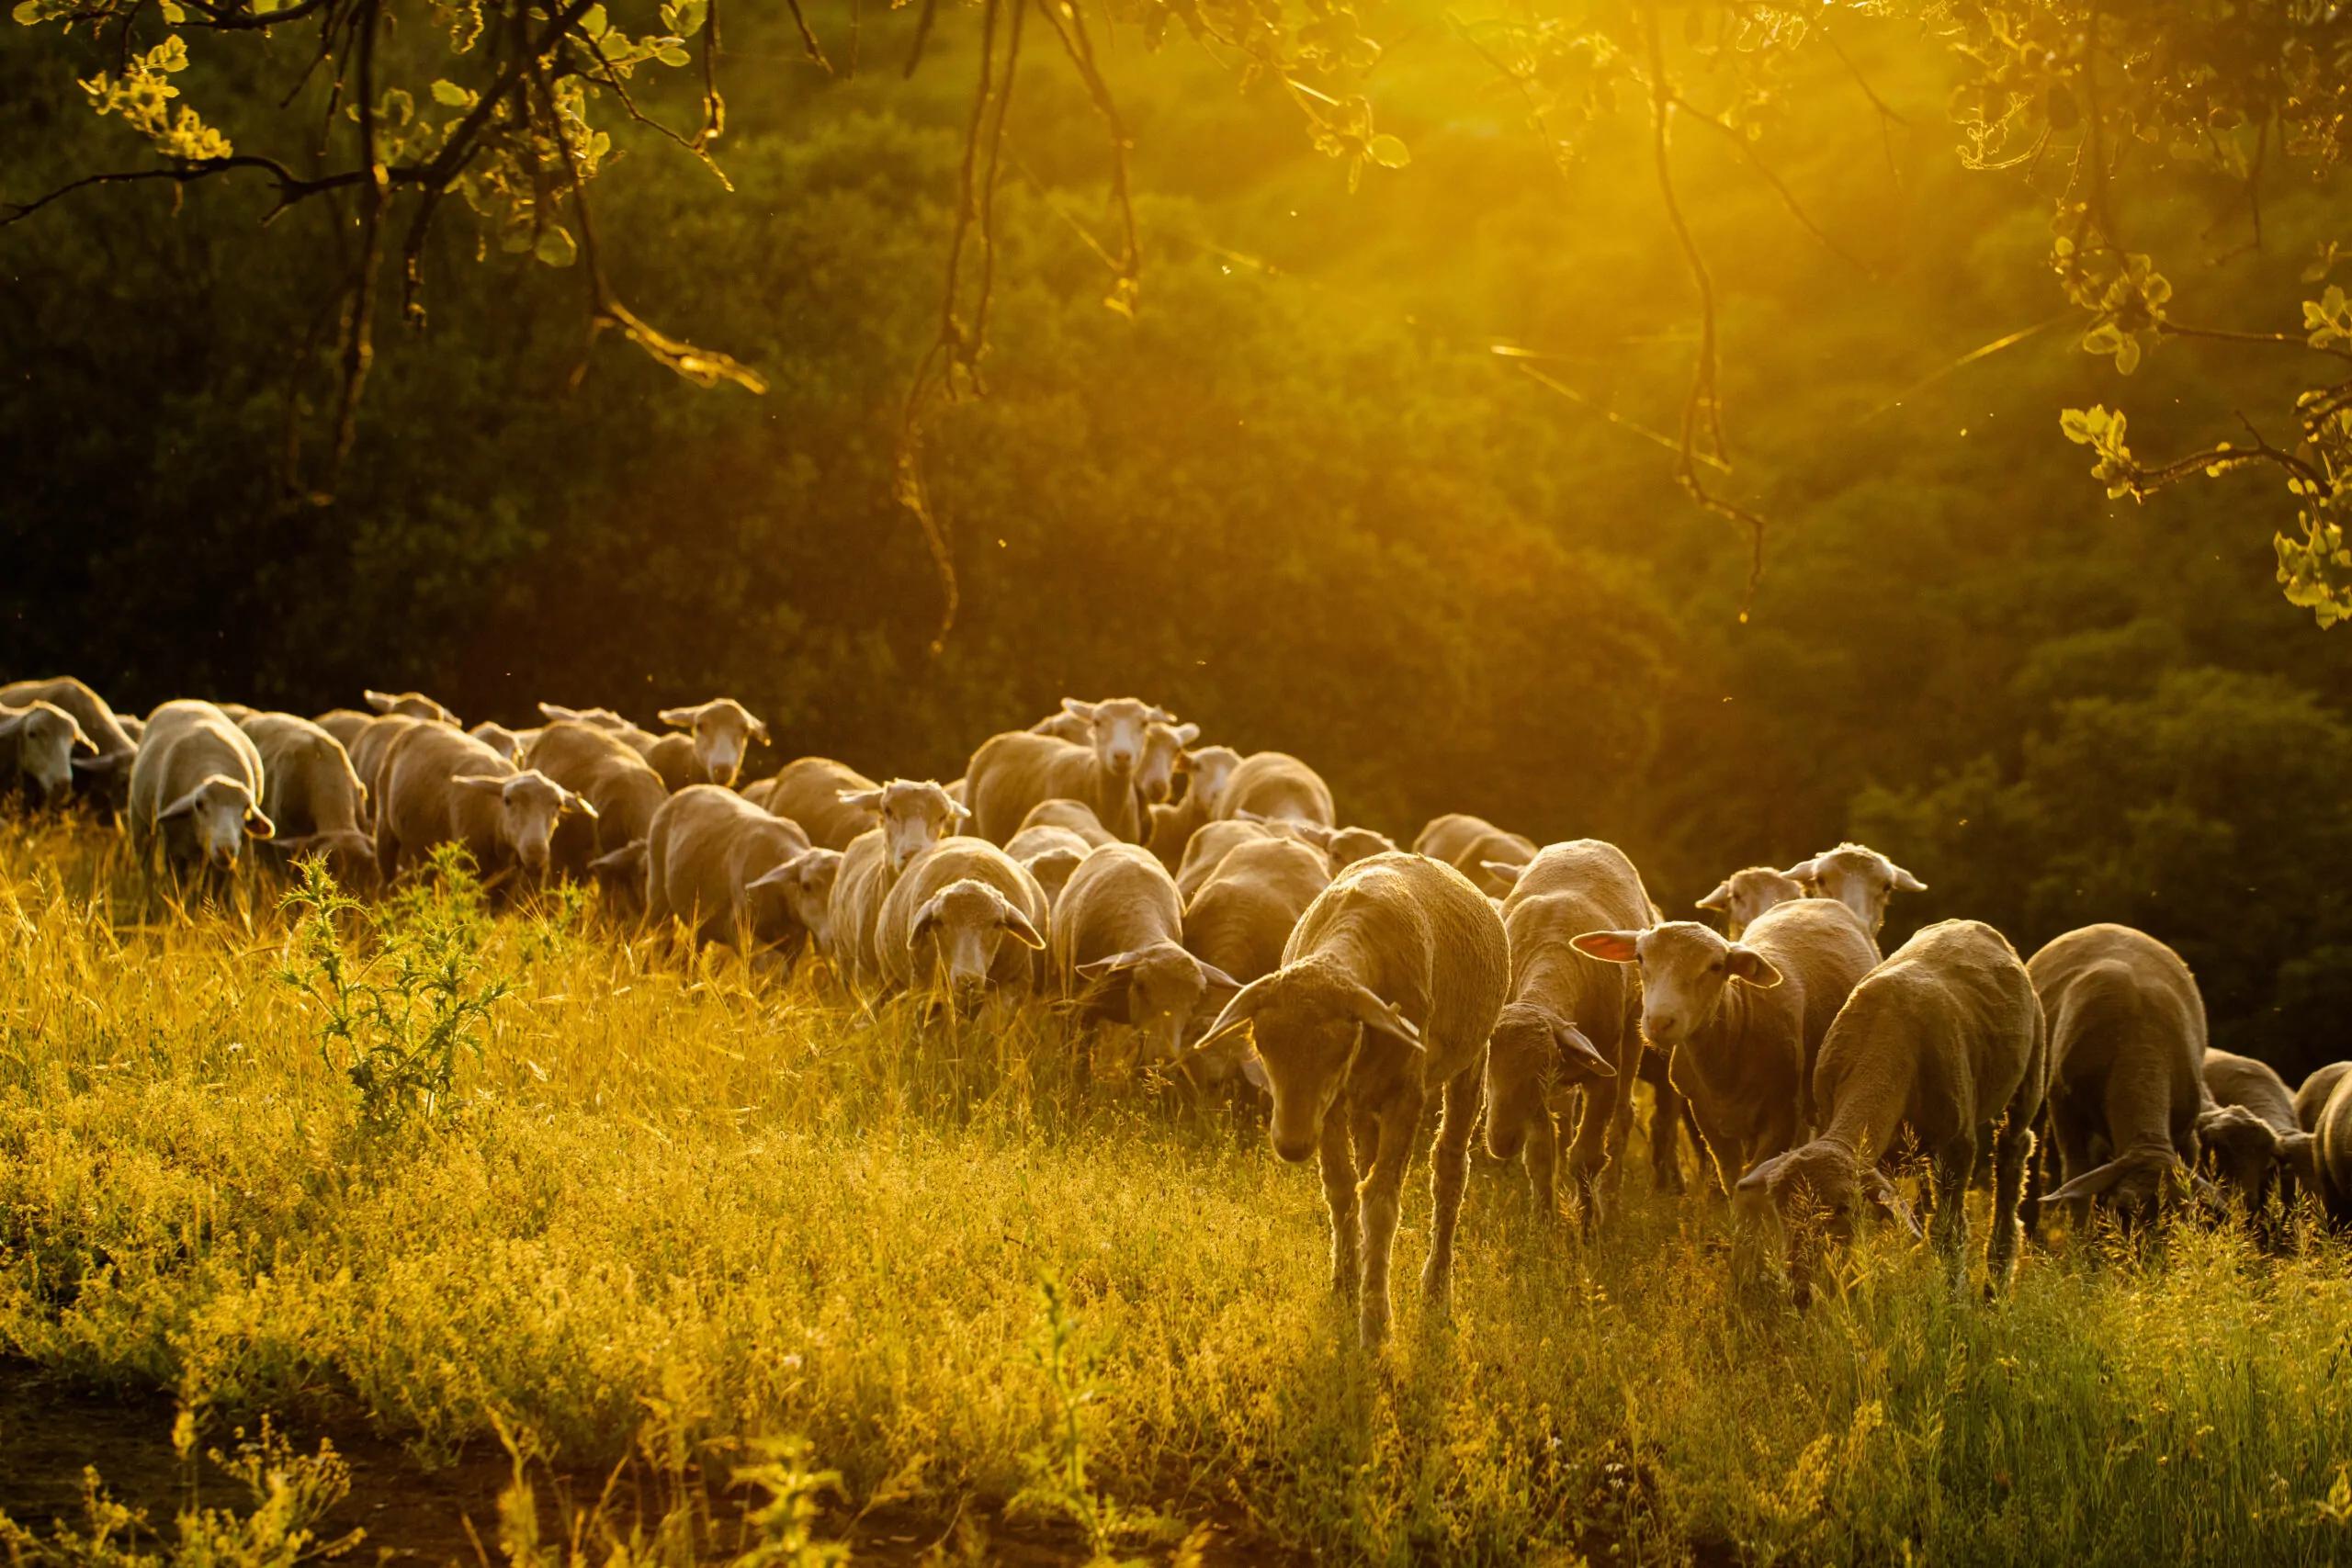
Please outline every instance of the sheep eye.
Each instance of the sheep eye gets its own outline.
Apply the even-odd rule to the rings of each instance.
[[[1719,959],[1712,962],[1709,966],[1709,973],[1721,974],[1725,970],[1725,963]]]

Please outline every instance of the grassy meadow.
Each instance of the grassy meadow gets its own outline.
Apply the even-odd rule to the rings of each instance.
[[[1324,1206],[1313,1168],[1283,1167],[1250,1116],[1132,1079],[1045,1007],[932,1027],[903,1004],[864,1016],[810,964],[790,976],[621,931],[571,897],[487,916],[458,881],[325,929],[277,908],[275,890],[185,913],[145,902],[116,840],[86,825],[0,823],[0,1375],[57,1392],[161,1395],[157,1451],[221,1449],[266,1503],[257,1514],[157,1511],[144,1538],[109,1516],[0,1524],[0,1548],[18,1562],[182,1562],[293,1563],[336,1477],[305,1440],[236,1459],[237,1432],[360,1430],[404,1447],[428,1476],[506,1448],[518,1481],[480,1531],[484,1562],[820,1562],[827,1542],[888,1560],[1473,1562],[2317,1562],[2352,1556],[2352,1303],[2343,1244],[2306,1228],[2275,1258],[2232,1232],[2184,1228],[2143,1250],[2085,1243],[2030,1249],[2006,1302],[1950,1296],[1930,1257],[1894,1234],[1867,1238],[1807,1311],[1731,1286],[1722,1206],[1654,1196],[1637,1159],[1614,1228],[1593,1246],[1532,1223],[1516,1170],[1474,1168],[1451,1325],[1425,1324],[1412,1290],[1427,1221],[1426,1164],[1416,1164],[1398,1260],[1398,1335],[1371,1358],[1328,1295]],[[608,1475],[659,1506],[624,1511]],[[210,1505],[236,1493],[196,1461]],[[577,1507],[546,1524],[559,1482]]]

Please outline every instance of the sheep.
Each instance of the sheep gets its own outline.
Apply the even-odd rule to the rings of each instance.
[[[392,694],[369,690],[363,692],[363,699],[370,709],[379,715],[401,715],[452,728],[460,728],[459,720],[452,711],[434,699],[417,692]]]
[[[1074,833],[1091,847],[1099,847],[1122,841],[1104,826],[1093,808],[1081,801],[1058,797],[1039,802],[1023,817],[1014,836],[1033,829],[1046,827],[1059,828]]]
[[[522,761],[587,801],[594,809],[594,817],[575,816],[559,823],[550,854],[557,872],[576,877],[594,872],[593,863],[649,836],[653,818],[671,794],[654,770],[615,732],[577,721],[559,721],[546,725]]]
[[[2222,1184],[2238,1192],[2252,1217],[2264,1214],[2272,1185],[2282,1169],[2287,1175],[2279,1189],[2283,1205],[2292,1206],[2297,1187],[2317,1187],[2316,1142],[2299,1122],[2296,1100],[2278,1075],[2264,1062],[2208,1046],[2201,1078],[2214,1109],[2200,1110],[2199,1120],[2200,1156],[2222,1177]]]
[[[2317,1068],[2305,1077],[2295,1092],[2294,1106],[2297,1122],[2304,1132],[2316,1132],[2319,1118],[2336,1083],[2352,1071],[2352,1062],[2338,1061]]]
[[[2012,1275],[2021,1232],[2019,1213],[2027,1167],[2050,1077],[2052,1044],[2034,982],[2002,933],[1981,922],[1951,919],[1925,928],[1857,985],[1821,1044],[1812,1094],[1824,1118],[1822,1131],[1809,1142],[1761,1163],[1740,1180],[1734,1198],[1743,1222],[1784,1229],[1805,1202],[1826,1213],[1833,1236],[1849,1235],[1857,1204],[1864,1201],[1909,1224],[1909,1213],[1881,1168],[1905,1126],[1930,1161],[1937,1245],[1955,1289],[1964,1280],[1968,1250],[1966,1188],[1980,1149],[1989,1137],[1993,1157],[1993,1200],[1985,1287],[1988,1295],[2005,1290]],[[1801,1292],[1806,1288],[1805,1251],[1801,1234],[1792,1237],[1789,1258]],[[1807,906],[1802,902],[1770,913],[1767,921]]]
[[[239,725],[254,745],[263,767],[262,807],[276,828],[271,851],[290,860],[313,855],[323,857],[330,874],[345,887],[370,889],[378,879],[367,792],[344,746],[316,723],[291,714],[265,712],[249,716]]]
[[[876,782],[839,761],[820,757],[803,757],[787,763],[772,778],[748,786],[743,794],[775,813],[799,822],[816,846],[840,851],[875,824],[871,808],[849,803],[845,797],[860,796],[879,787]]]
[[[1095,846],[1071,829],[1048,824],[1022,829],[1004,847],[1007,854],[1028,870],[1046,894],[1049,908],[1057,907],[1069,879]]]
[[[1178,764],[1200,734],[1198,726],[1191,723],[1177,724],[1155,719],[1146,727],[1144,747],[1135,773],[1135,784],[1140,822],[1152,807],[1165,804],[1172,798]]]
[[[1538,855],[1538,846],[1522,835],[1499,830],[1480,835],[1448,861],[1489,896],[1505,897],[1519,879],[1516,874],[1528,866]]]
[[[2174,950],[2143,932],[2120,925],[2097,924],[2065,933],[2043,947],[2029,963],[2032,982],[2049,1022],[2051,1070],[2047,1111],[2065,1181],[2040,1201],[2072,1203],[2078,1222],[2086,1221],[2095,1200],[2102,1200],[2128,1224],[2150,1219],[2165,1202],[2206,1188],[2197,1176],[2199,1123],[2210,1103],[2201,1077],[2208,1039],[2204,1005],[2193,975]]]
[[[1149,723],[1174,723],[1173,715],[1130,697],[1089,704],[1065,698],[1065,710],[1091,721],[1091,741],[1087,745],[1025,731],[1002,733],[989,739],[973,755],[966,775],[976,833],[1000,846],[1012,837],[1030,809],[1040,801],[1059,797],[1080,800],[1093,809],[1106,829],[1124,841],[1139,840],[1143,832],[1134,785]]]
[[[24,708],[36,702],[48,702],[70,716],[96,750],[91,754],[75,756],[69,761],[74,785],[110,810],[119,812],[127,805],[130,777],[142,721],[117,714],[103,697],[78,678],[64,676],[0,684],[0,708]]]
[[[1430,819],[1415,837],[1412,846],[1414,852],[1458,866],[1460,853],[1476,840],[1486,836],[1505,831],[1486,818],[1465,813],[1448,813]]]
[[[908,863],[953,832],[970,813],[936,783],[900,779],[866,790],[842,792],[842,802],[879,817],[878,825],[855,838],[844,852],[832,893],[831,926],[845,978],[854,985],[883,976],[876,934],[884,900]]]
[[[143,739],[146,722],[143,717],[126,714],[116,716],[118,725],[135,748]],[[127,784],[128,767],[127,762],[121,771],[127,796]]]
[[[646,904],[649,921],[660,926],[677,919],[695,942],[724,942],[747,957],[758,949],[816,928],[801,917],[805,908],[797,878],[770,876],[813,849],[806,833],[796,823],[772,814],[721,785],[702,783],[665,797],[651,818],[645,837]]]
[[[1244,844],[1279,839],[1305,841],[1272,825],[1257,820],[1231,819],[1209,822],[1193,834],[1181,857],[1174,875],[1181,896],[1188,900],[1200,890],[1228,853]],[[1319,844],[1309,847],[1321,854]],[[1329,857],[1324,855],[1325,866],[1329,871]]]
[[[1639,930],[1599,930],[1576,938],[1574,947],[1591,956],[1640,966],[1643,1035],[1671,1056],[1670,1081],[1687,1098],[1719,1179],[1726,1190],[1758,1162],[1793,1148],[1813,1119],[1811,1086],[1821,1042],[1854,987],[1879,961],[1875,948],[1849,909],[1826,900],[1804,900],[1767,912],[1736,944],[1696,922],[1674,921]]]
[[[747,892],[753,897],[781,896],[793,919],[808,932],[817,953],[829,957],[832,954],[831,896],[844,858],[843,852],[820,846],[805,850],[747,884]]]
[[[96,754],[97,745],[68,711],[48,700],[34,700],[20,705],[0,705],[0,786],[16,785],[42,804],[59,803],[66,798],[74,784],[75,753]]]
[[[2315,1139],[2316,1186],[2324,1213],[2338,1226],[2352,1222],[2352,1076],[2335,1074],[2326,1095],[2313,1112],[2312,1133]],[[2314,1087],[2308,1078],[2303,1088]]]
[[[1420,856],[1393,852],[1347,867],[1309,906],[1289,941],[1281,968],[1249,983],[1229,1001],[1198,1049],[1247,1027],[1272,1095],[1271,1138],[1278,1156],[1295,1163],[1319,1152],[1330,1227],[1333,1285],[1358,1303],[1360,1340],[1368,1348],[1383,1343],[1390,1326],[1389,1274],[1402,1187],[1427,1098],[1442,1086],[1442,1111],[1432,1154],[1433,1220],[1423,1288],[1430,1311],[1441,1316],[1449,1309],[1453,1242],[1480,1098],[1487,1047],[1509,987],[1510,957],[1502,921],[1486,897],[1454,869]],[[1359,1189],[1358,1159],[1370,1167]]]
[[[1791,868],[1784,874],[1804,885],[1808,892],[1845,904],[1861,918],[1873,941],[1883,926],[1889,897],[1894,891],[1925,892],[1928,885],[1874,850],[1849,841]]]
[[[519,771],[483,742],[451,726],[417,722],[398,735],[384,753],[377,789],[376,840],[379,876],[388,884],[445,841],[465,847],[484,878],[502,878],[513,870],[532,881],[543,879],[549,868],[553,837],[562,817],[597,815],[592,803],[535,769]]]
[[[1361,827],[1333,828],[1294,818],[1275,818],[1268,823],[1324,852],[1334,872],[1374,855],[1398,852],[1399,847],[1383,833]],[[1479,886],[1483,894],[1490,890],[1474,876],[1474,886]]]
[[[526,744],[524,735],[494,721],[484,720],[472,726],[467,733],[489,745],[492,750],[511,762],[518,762]]]
[[[1336,828],[1336,812],[1329,786],[1312,768],[1293,755],[1273,751],[1261,751],[1249,756],[1237,764],[1216,807],[1217,819],[1232,819],[1250,811],[1269,819],[1294,819]]]
[[[1199,957],[1246,984],[1279,968],[1284,946],[1305,910],[1333,879],[1326,857],[1296,840],[1277,837],[1238,845],[1223,858],[1184,904],[1182,943]]]
[[[768,745],[770,739],[767,725],[733,698],[720,696],[695,705],[662,709],[657,716],[664,724],[688,732],[692,759],[691,780],[732,788],[740,777],[751,744]]]
[[[548,722],[571,721],[632,737],[635,742],[650,743],[654,737],[617,712],[603,707],[581,709],[542,701],[536,705],[537,710]]]
[[[1176,759],[1175,771],[1188,781],[1183,795],[1175,804],[1151,806],[1147,840],[1153,852],[1172,874],[1181,863],[1184,850],[1194,831],[1213,819],[1232,771],[1241,759],[1231,747],[1215,746],[1185,750]]]
[[[1724,915],[1724,935],[1731,941],[1739,941],[1747,927],[1770,908],[1807,897],[1804,883],[1793,874],[1761,865],[1736,871],[1698,901],[1695,908]]]
[[[638,748],[643,759],[656,773],[668,791],[674,793],[698,781],[693,737],[685,734],[673,733],[657,737],[646,736],[646,743]],[[620,738],[634,743],[638,737],[623,732]]]
[[[266,780],[261,757],[252,739],[218,707],[206,702],[185,700],[165,703],[152,712],[132,768],[128,829],[132,848],[142,867],[151,867],[158,849],[170,866],[228,870],[237,863],[244,838],[267,840],[277,830],[260,804]]]
[[[1083,1000],[1091,1015],[1121,1017],[1142,1042],[1142,1059],[1155,1064],[1176,1061],[1197,1013],[1221,1006],[1241,983],[1188,951],[1182,941],[1183,909],[1172,879],[1159,860],[1141,845],[1114,844],[1094,851],[1080,863],[1052,907],[1051,958],[1064,995]]]
[[[955,1007],[967,1011],[990,989],[1021,991],[1035,986],[1038,954],[1047,949],[1049,919],[1044,894],[1032,876],[995,845],[973,838],[943,840],[912,859],[884,897],[877,923],[876,945],[882,976],[888,987],[943,991]]]
[[[410,730],[427,722],[403,714],[371,717],[349,739],[343,741],[361,782],[371,799],[381,802],[384,763],[394,744]]]
[[[313,722],[350,750],[360,734],[379,716],[372,713],[339,707],[313,716]]]

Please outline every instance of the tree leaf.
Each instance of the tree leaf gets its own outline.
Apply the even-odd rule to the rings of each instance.
[[[1375,163],[1384,167],[1393,169],[1405,167],[1410,161],[1410,152],[1406,143],[1397,136],[1386,132],[1372,136],[1367,144],[1367,155]]]
[[[576,243],[567,230],[560,225],[550,225],[540,233],[533,248],[534,254],[542,264],[557,267],[567,267],[574,264],[577,253]]]
[[[430,91],[433,97],[438,103],[451,107],[465,107],[472,101],[473,96],[469,90],[447,79],[436,79],[432,85]]]

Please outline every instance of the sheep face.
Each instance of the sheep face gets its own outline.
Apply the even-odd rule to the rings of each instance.
[[[2210,1106],[2197,1117],[2196,1127],[2200,1147],[2200,1160],[2219,1179],[2219,1184],[2237,1195],[2250,1215],[2262,1213],[2278,1175],[2282,1155],[2281,1138],[2270,1125],[2245,1106]]]
[[[1882,928],[1889,899],[1894,891],[1924,892],[1927,885],[1883,855],[1859,844],[1847,843],[1792,867],[1784,874],[1818,895],[1844,904],[1860,919],[1873,935]]]
[[[1148,946],[1079,965],[1078,976],[1096,984],[1125,983],[1127,1021],[1142,1041],[1145,1061],[1174,1062],[1202,1010],[1204,1000],[1214,989],[1220,998],[1238,989],[1238,985],[1220,970],[1203,963],[1175,942],[1163,940]]]
[[[1135,772],[1134,786],[1139,797],[1148,804],[1164,804],[1171,798],[1177,763],[1184,754],[1184,748],[1198,737],[1198,727],[1192,724],[1171,725],[1155,720],[1146,728],[1142,755]]]
[[[969,877],[954,883],[933,895],[918,911],[909,932],[910,954],[916,976],[927,976],[945,990],[959,1008],[969,1009],[984,992],[1007,940],[1032,950],[1043,951],[1046,941],[997,887]]]
[[[1806,897],[1804,884],[1790,874],[1765,867],[1753,867],[1736,872],[1697,903],[1697,908],[1724,914],[1726,934],[1736,942],[1747,928],[1770,908]]]
[[[179,826],[168,830],[188,834],[203,864],[225,869],[235,865],[246,837],[267,840],[275,836],[275,826],[255,804],[252,792],[243,781],[214,773],[158,813],[158,824]]]
[[[795,856],[747,885],[755,897],[761,890],[772,890],[793,922],[808,931],[818,953],[831,954],[833,937],[831,900],[842,859],[841,852],[814,848]]]
[[[1346,1084],[1363,1045],[1367,1027],[1383,1031],[1417,1051],[1423,1047],[1418,1027],[1351,976],[1307,960],[1256,980],[1235,996],[1195,1050],[1203,1053],[1246,1023],[1250,1027],[1272,1102],[1270,1134],[1276,1154],[1288,1162],[1303,1161],[1317,1152],[1326,1118]]]
[[[1514,1001],[1502,1008],[1490,1043],[1487,1078],[1487,1146],[1495,1158],[1515,1158],[1537,1114],[1547,1114],[1551,1097],[1559,1090],[1617,1074],[1576,1024],[1544,1007]]]
[[[587,801],[533,769],[505,776],[466,776],[452,781],[457,787],[499,797],[498,839],[513,854],[527,877],[543,878],[548,867],[552,837],[560,818],[576,815],[594,819],[596,812]]]
[[[845,804],[877,812],[888,863],[894,874],[902,871],[913,858],[952,834],[972,813],[937,783],[894,780],[876,789],[840,791],[838,797]]]
[[[1675,921],[1643,931],[1592,931],[1575,938],[1573,945],[1589,957],[1638,965],[1643,993],[1643,1030],[1645,1039],[1662,1050],[1673,1049],[1707,1027],[1715,1017],[1727,985],[1736,982],[1766,988],[1780,984],[1780,972],[1761,954],[1694,922]]]
[[[75,751],[95,755],[96,747],[69,713],[44,699],[20,708],[0,709],[0,739],[14,739],[18,769],[45,801],[60,797],[73,784]]]
[[[399,715],[454,727],[458,724],[457,715],[436,701],[418,692],[391,694],[369,690],[364,693],[365,701],[372,710],[380,715]]]
[[[1148,725],[1156,722],[1173,726],[1174,716],[1155,706],[1131,698],[1114,698],[1091,704],[1065,698],[1064,710],[1089,721],[1092,728],[1092,747],[1102,768],[1114,779],[1132,781],[1143,759]]]
[[[1239,753],[1230,747],[1214,746],[1183,751],[1174,763],[1174,772],[1187,778],[1187,795],[1198,801],[1204,814],[1213,818],[1220,806],[1231,776],[1241,761]]]
[[[765,724],[733,699],[722,697],[695,706],[664,709],[658,716],[664,724],[692,732],[695,775],[698,781],[732,788],[740,775],[752,743],[767,744],[769,735]]]

